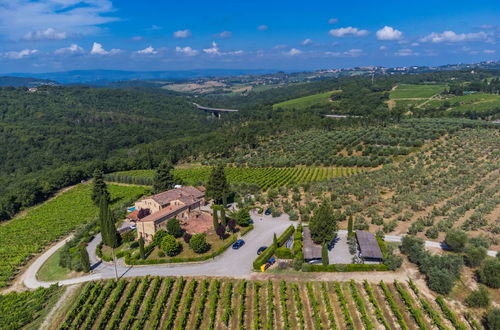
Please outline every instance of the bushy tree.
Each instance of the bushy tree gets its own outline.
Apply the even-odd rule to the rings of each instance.
[[[487,256],[487,249],[482,246],[477,247],[471,245],[466,248],[465,253],[465,259],[467,266],[472,267],[478,267]]]
[[[206,234],[204,233],[200,233],[192,236],[190,240],[189,245],[194,252],[200,254],[205,252],[209,249],[209,245],[206,240]]]
[[[488,313],[486,318],[486,322],[489,330],[495,330],[500,329],[500,309],[498,308],[492,308]]]
[[[173,235],[167,234],[162,238],[160,245],[162,250],[169,256],[174,256],[180,253],[181,247],[181,245],[176,239]]]
[[[481,308],[485,308],[489,306],[490,302],[490,294],[488,290],[488,289],[483,286],[480,286],[478,290],[474,291],[467,297],[465,301],[468,306],[470,307]]]
[[[153,238],[153,244],[160,247],[162,239],[168,234],[165,230],[161,229],[157,231],[156,232]]]
[[[139,240],[139,254],[141,259],[145,259],[145,250],[144,241],[143,237],[140,237]]]
[[[95,205],[97,206],[99,205],[102,198],[107,199],[105,200],[109,203],[110,199],[110,195],[107,189],[107,185],[104,181],[103,173],[101,169],[96,169],[94,172],[94,176],[92,192],[91,198]]]
[[[216,230],[215,228],[216,233],[219,237],[221,240],[225,238],[225,227],[220,224],[218,226],[217,224]]]
[[[500,288],[500,258],[493,258],[487,257],[482,263],[479,269],[479,280],[488,286],[496,289]]]
[[[455,279],[450,273],[437,267],[430,267],[427,273],[427,283],[430,289],[438,293],[445,294],[449,293],[453,287]]]
[[[175,217],[168,220],[166,225],[167,231],[167,233],[177,238],[182,236],[183,232],[182,228],[181,228],[179,220]]]
[[[216,204],[220,204],[229,196],[230,190],[228,182],[225,175],[224,166],[218,166],[213,168],[207,183],[206,188],[206,196],[213,199]]]
[[[457,229],[451,229],[446,233],[445,243],[449,246],[452,251],[458,252],[462,252],[464,249],[466,245],[468,239],[467,235],[464,231]]]
[[[81,263],[82,271],[87,273],[88,272],[90,271],[90,266],[91,268],[89,256],[85,245],[80,245],[80,259]]]
[[[332,208],[328,203],[324,203],[316,209],[313,216],[310,221],[310,226],[311,236],[314,242],[318,244],[329,243],[335,236],[338,228],[338,224],[339,216],[335,216]]]
[[[153,190],[157,193],[172,189],[174,187],[175,183],[173,175],[173,167],[170,161],[164,159],[160,164],[156,170],[153,180]]]

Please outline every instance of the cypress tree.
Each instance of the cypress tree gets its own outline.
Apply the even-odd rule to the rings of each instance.
[[[82,269],[84,272],[89,272],[90,270],[90,261],[88,253],[86,248],[85,245],[81,245],[80,248],[80,257],[81,261]]]
[[[328,203],[323,203],[322,205],[315,209],[314,214],[310,221],[309,225],[311,233],[311,237],[314,242],[318,244],[328,243],[332,239],[334,238],[338,227],[337,221],[339,220],[340,216],[335,216],[333,211],[331,207]]]
[[[220,211],[221,217],[221,223],[224,228],[226,228],[227,224],[226,213],[225,208],[223,205]]]
[[[324,265],[328,265],[329,263],[328,249],[326,244],[323,244],[322,249],[322,264]]]
[[[107,189],[107,186],[105,182],[104,183],[103,173],[100,169],[96,169],[94,172],[94,180],[93,184],[92,197],[91,195],[92,200],[96,206],[100,203],[101,199],[104,198],[109,202],[110,200],[110,195]]]
[[[101,206],[100,213],[100,222],[102,238],[104,244],[115,249],[118,245],[118,234],[116,230],[115,224],[114,217],[105,198],[102,198],[100,206]]]
[[[153,181],[153,188],[156,193],[172,189],[175,184],[174,178],[172,173],[173,171],[173,167],[170,161],[164,159],[160,164],[156,170]]]
[[[108,210],[109,212],[108,201],[104,198],[103,197],[100,201],[99,217],[99,221],[102,239],[103,242],[107,241],[107,231],[108,226],[106,226],[106,220],[108,217]]]
[[[144,241],[143,237],[140,237],[139,242],[139,247],[140,257],[141,259],[145,259],[145,252]]]
[[[224,166],[218,166],[213,168],[206,187],[206,196],[213,199],[216,204],[220,204],[228,197],[229,193],[229,185],[225,175]]]
[[[278,248],[278,243],[276,233],[274,233],[273,238],[273,244],[275,248]]]
[[[213,222],[214,230],[216,230],[219,224],[218,219],[217,210],[217,206],[215,205],[212,206],[213,214]]]
[[[352,236],[353,234],[353,219],[351,215],[348,220],[348,236]]]

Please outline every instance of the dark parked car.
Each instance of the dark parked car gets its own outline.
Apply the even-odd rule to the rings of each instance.
[[[264,213],[266,216],[273,214],[272,213],[272,212],[271,208],[267,208]]]
[[[232,248],[236,250],[237,249],[238,249],[245,244],[245,241],[240,239],[236,241],[232,246]]]
[[[267,246],[264,246],[260,247],[257,251],[257,255],[263,254],[261,253],[268,248],[267,247]]]

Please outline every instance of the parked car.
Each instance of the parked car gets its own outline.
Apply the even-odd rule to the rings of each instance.
[[[264,213],[266,216],[273,214],[272,213],[272,212],[271,208],[267,208]]]
[[[322,260],[314,259],[316,260],[311,260],[307,263],[312,264],[322,264]]]
[[[232,248],[236,250],[237,249],[238,249],[244,245],[245,243],[245,241],[240,239],[236,241],[232,246]]]
[[[268,248],[267,247],[267,246],[264,246],[260,247],[257,251],[257,255],[263,254],[261,253]]]

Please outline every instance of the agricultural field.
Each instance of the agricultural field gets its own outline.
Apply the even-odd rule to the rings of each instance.
[[[305,167],[283,168],[274,168],[270,167],[262,168],[246,168],[228,167],[225,169],[227,178],[230,184],[250,184],[255,185],[264,190],[277,187],[285,186],[291,184],[298,184],[321,181],[336,177],[349,176],[363,171],[363,168],[351,167]],[[202,167],[178,168],[173,171],[178,181],[193,185],[198,185],[207,182],[212,169],[210,166],[200,166]],[[141,184],[146,184],[151,185],[154,172],[153,170],[133,170],[113,173],[106,175],[106,180],[117,182]]]
[[[145,277],[115,281],[92,282],[82,285],[80,293],[73,303],[65,307],[60,319],[54,320],[53,328],[64,329],[204,329],[371,329],[381,328],[392,329],[398,328],[411,329],[452,328],[457,325],[464,329],[469,326],[461,311],[450,311],[447,301],[421,294],[413,282],[374,283],[338,282],[300,282],[270,281],[262,282],[241,280]],[[471,321],[476,321],[474,316]]]
[[[413,99],[411,98],[426,99],[432,97],[433,95],[441,93],[445,90],[446,86],[442,85],[426,85],[404,84],[399,84],[395,89],[390,92],[390,99]]]
[[[34,255],[42,251],[49,245],[57,241],[79,226],[95,218],[98,212],[98,208],[94,206],[90,198],[92,186],[88,184],[81,184],[38,206],[24,212],[16,218],[0,225],[0,269],[0,288],[8,285],[22,266],[28,262]],[[135,186],[123,186],[110,184],[108,188],[115,205],[127,205],[131,201],[144,194],[145,187]]]
[[[455,116],[464,115],[468,113],[474,113],[478,116],[485,115],[500,114],[500,95],[492,94],[486,94],[478,93],[476,94],[471,94],[460,96],[456,96],[439,100],[433,100],[426,104],[424,108],[429,109],[433,109],[437,108],[441,109],[445,109],[445,113]]]
[[[399,123],[385,126],[372,126],[349,128],[345,128],[341,130],[311,130],[285,134],[261,142],[257,148],[250,150],[243,149],[236,152],[231,158],[215,159],[207,161],[212,164],[223,163],[232,163],[257,167],[287,167],[299,165],[314,166],[344,166],[373,167],[391,162],[401,156],[407,155],[426,144],[448,133],[453,132],[465,126],[482,124],[477,121],[439,118],[441,119],[418,119],[404,120]]]
[[[293,99],[278,103],[273,105],[273,109],[277,109],[279,108],[286,109],[306,109],[312,106],[322,106],[330,104],[332,102],[330,99],[331,95],[336,93],[340,93],[340,91],[331,91],[312,95]]]
[[[353,216],[355,228],[373,231],[381,230],[385,233],[402,234],[415,234],[426,239],[442,241],[446,232],[451,228],[459,228],[468,232],[470,236],[485,235],[497,250],[500,245],[500,156],[498,150],[498,141],[500,141],[500,130],[492,125],[490,128],[477,128],[460,130],[434,142],[427,147],[397,163],[385,166],[381,170],[368,172],[349,178],[338,178],[333,181],[313,184],[310,191],[305,197],[302,205],[313,205],[315,193],[331,199],[335,207],[340,208],[349,216]]]

